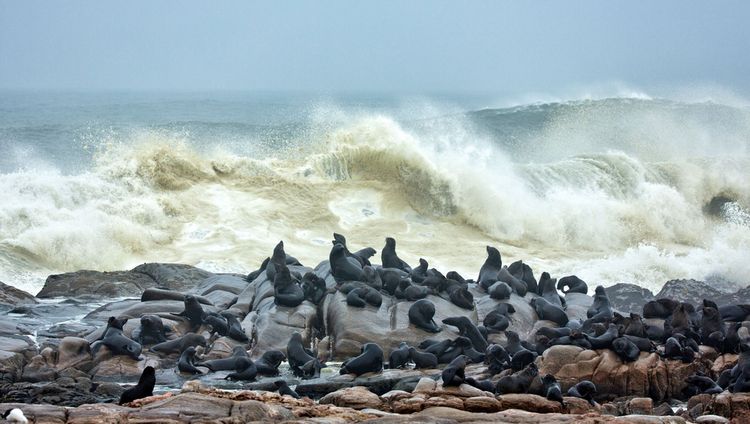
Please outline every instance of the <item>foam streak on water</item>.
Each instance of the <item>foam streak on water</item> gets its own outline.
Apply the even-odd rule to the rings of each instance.
[[[0,174],[0,280],[36,293],[48,273],[85,269],[110,270],[128,268],[145,261],[173,261],[199,265],[214,271],[246,272],[254,269],[282,238],[289,252],[311,266],[328,256],[332,231],[345,233],[354,249],[368,245],[380,249],[384,236],[395,236],[401,256],[412,263],[422,256],[444,271],[455,269],[472,278],[483,261],[485,244],[497,245],[508,260],[523,259],[538,271],[547,270],[559,276],[573,272],[593,284],[636,283],[654,290],[670,278],[722,279],[745,285],[750,272],[749,173],[750,112],[745,108],[706,103],[691,104],[641,98],[630,98],[546,104],[465,113],[433,114],[433,119],[405,119],[387,114],[320,108],[305,117],[304,131],[293,131],[284,142],[258,149],[255,140],[227,144],[215,141],[230,137],[203,127],[197,135],[144,125],[135,130],[110,136],[91,152],[92,162],[72,173],[44,160]],[[707,213],[706,205],[719,195],[729,200],[720,213]],[[247,131],[246,127],[234,125],[231,131]],[[257,134],[247,140],[265,139]]]

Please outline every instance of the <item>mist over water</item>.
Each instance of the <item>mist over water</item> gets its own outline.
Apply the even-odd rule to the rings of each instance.
[[[397,238],[399,255],[412,264],[421,256],[443,271],[456,269],[472,279],[483,262],[487,243],[499,248],[506,262],[523,258],[538,274],[547,269],[555,276],[577,274],[591,285],[630,282],[655,290],[672,278],[708,279],[725,284],[748,284],[750,245],[750,156],[750,109],[742,104],[688,99],[670,100],[639,95],[523,104],[500,108],[485,108],[487,101],[474,99],[407,100],[383,97],[324,100],[275,96],[124,95],[36,95],[0,100],[0,149],[6,153],[0,160],[0,280],[35,293],[48,274],[80,269],[123,270],[147,261],[185,262],[214,271],[248,272],[256,268],[280,239],[304,264],[313,266],[328,256],[332,231],[344,233],[354,248],[370,245],[380,250],[387,235]]]

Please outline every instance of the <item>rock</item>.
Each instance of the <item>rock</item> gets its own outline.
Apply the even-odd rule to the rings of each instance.
[[[715,415],[704,415],[697,417],[694,421],[698,424],[728,424],[731,422],[727,418]]]
[[[540,396],[532,394],[507,394],[496,396],[500,403],[500,410],[511,409],[517,409],[540,413],[559,413],[563,412],[563,406],[558,402],[552,401]]]
[[[139,414],[132,414],[132,416],[141,419],[147,418],[155,421],[164,421],[169,419],[181,421],[208,420],[216,420],[230,416],[234,403],[232,400],[215,397],[210,397],[195,393],[182,393],[174,396],[143,406]]]
[[[383,403],[379,396],[362,387],[352,387],[338,390],[326,395],[319,400],[319,404],[331,404],[342,407],[347,407],[355,409],[363,409],[367,408],[382,409]]]
[[[495,412],[500,410],[502,404],[495,397],[485,396],[477,396],[475,397],[471,397],[464,399],[464,409],[468,411],[475,412]]]
[[[87,404],[68,410],[68,418],[67,423],[74,423],[78,424],[89,423],[105,423],[103,424],[125,422],[128,410],[127,408],[113,404]]]
[[[303,380],[296,386],[295,391],[302,396],[307,396],[313,399],[319,398],[324,395],[337,390],[349,387],[361,386],[376,394],[381,395],[393,389],[396,384],[406,378],[426,377],[431,370],[394,370],[388,369],[378,373],[367,373],[355,378],[354,374],[337,375],[307,380]],[[434,376],[437,377],[441,371],[433,370]]]
[[[286,353],[286,347],[293,333],[298,331],[306,342],[311,339],[317,318],[317,308],[307,300],[295,308],[275,305],[272,297],[266,297],[259,303],[257,310],[257,317],[253,323],[255,336],[257,341],[253,349],[253,355],[257,356],[269,350],[280,350]],[[247,334],[248,328],[244,328]]]
[[[36,304],[38,302],[34,296],[13,286],[0,282],[0,303],[7,304],[15,306],[25,304]]]
[[[156,358],[148,357],[144,360],[137,361],[127,356],[119,355],[116,356],[106,355],[104,360],[99,361],[92,371],[93,380],[100,381],[137,382],[145,367],[152,366],[156,369],[160,369],[160,362]],[[102,352],[105,348],[101,348]]]
[[[653,403],[652,399],[648,398],[632,398],[626,405],[628,415],[651,415],[653,410]]]
[[[176,290],[184,292],[190,292],[203,281],[214,274],[199,268],[188,265],[181,264],[159,263],[147,263],[135,267],[131,272],[144,274],[152,279],[155,283],[153,287],[165,288],[171,290]]]
[[[102,299],[117,297],[138,297],[145,289],[156,285],[155,281],[148,276],[140,273],[126,271],[106,272],[84,270],[64,274],[50,275],[46,280],[42,289],[36,297],[42,298],[63,297],[80,297]]]
[[[667,282],[656,296],[657,299],[668,298],[681,302],[685,302],[697,305],[704,299],[716,299],[722,296],[723,293],[710,285],[704,282],[691,279],[684,279],[680,280],[671,280]]]
[[[36,423],[55,424],[62,424],[66,423],[67,412],[65,407],[49,405],[34,405],[19,403],[2,403],[0,406],[0,411],[6,411],[14,408],[18,408],[22,410],[27,418],[33,417]]]
[[[714,396],[702,395],[695,396],[690,399],[688,403],[688,408],[691,409],[702,404],[702,414],[707,415],[717,415],[728,418],[733,422],[750,422],[750,393],[730,393],[726,391],[722,393]]]
[[[648,302],[655,299],[653,293],[649,290],[634,284],[624,283],[619,283],[604,289],[610,300],[612,307],[621,312],[626,314],[631,313],[635,313],[642,314],[644,305]]]

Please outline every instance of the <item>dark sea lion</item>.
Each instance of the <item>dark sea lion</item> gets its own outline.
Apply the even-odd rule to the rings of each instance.
[[[142,350],[141,344],[131,339],[124,335],[122,329],[118,328],[114,326],[110,326],[105,332],[101,339],[91,344],[91,353],[95,356],[101,346],[106,346],[113,355],[121,355],[128,356],[139,361]]]
[[[544,281],[541,286],[541,290],[542,292],[541,297],[548,301],[551,304],[557,306],[562,309],[566,306],[563,298],[561,298],[555,286],[556,280],[551,278]]]
[[[486,246],[486,249],[488,256],[480,269],[479,274],[477,278],[477,282],[485,291],[498,280],[497,276],[502,266],[502,261],[500,253],[496,248],[490,246]]]
[[[571,330],[570,336],[565,336],[552,340],[548,341],[548,346],[559,345],[569,345],[578,346],[585,349],[592,349],[592,345],[588,340],[585,333],[579,330]]]
[[[514,331],[509,330],[505,332],[506,336],[507,342],[506,346],[504,347],[508,354],[512,356],[521,349],[525,349],[521,343],[519,335]]]
[[[353,255],[359,258],[361,258],[364,266],[371,266],[369,259],[377,253],[375,249],[370,247],[366,247],[355,252],[353,252]]]
[[[390,353],[389,358],[388,368],[392,369],[404,367],[408,362],[410,358],[410,348],[406,342],[401,342],[398,348],[395,349]]]
[[[700,334],[704,344],[709,345],[709,340],[713,341],[717,341],[717,336],[719,344],[711,344],[712,346],[717,347],[722,344],[726,333],[726,328],[724,323],[721,318],[719,311],[715,308],[711,307],[703,307],[700,326]]]
[[[207,368],[212,372],[229,370],[233,370],[237,368],[237,358],[242,357],[248,357],[247,351],[246,351],[244,346],[235,346],[232,351],[232,355],[226,358],[203,361],[197,364],[197,366],[202,366]]]
[[[287,395],[292,397],[296,399],[300,399],[300,395],[298,394],[288,386],[287,382],[283,380],[276,380],[274,384],[279,394],[283,395]]]
[[[685,382],[691,385],[695,386],[699,389],[699,393],[704,394],[710,394],[710,395],[722,393],[724,389],[721,387],[713,380],[711,378],[704,375],[693,375],[686,378]]]
[[[371,305],[377,308],[381,307],[382,301],[382,296],[380,292],[368,286],[367,286],[360,289],[361,295],[367,304]]]
[[[228,336],[232,339],[242,342],[247,342],[250,340],[243,329],[242,330],[241,324],[234,314],[228,311],[223,311],[219,314],[226,319],[229,327]]]
[[[532,268],[528,265],[519,260],[515,262],[508,266],[508,271],[515,277],[521,280],[525,283],[528,290],[533,293],[538,293],[538,282],[534,276]]]
[[[226,318],[216,313],[207,313],[204,319],[204,323],[212,327],[211,333],[217,333],[221,336],[228,336],[229,332],[229,325]]]
[[[457,272],[455,271],[450,271],[446,274],[446,278],[452,280],[459,282],[461,285],[465,285],[469,283],[469,281],[467,280]]]
[[[379,273],[382,283],[382,287],[387,293],[391,295],[395,295],[397,289],[404,280],[410,282],[408,275],[400,269],[390,268],[378,268],[377,271]]]
[[[195,296],[188,294],[184,296],[184,310],[178,314],[171,314],[174,316],[186,318],[190,326],[190,331],[196,331],[202,324],[206,314]]]
[[[587,311],[587,318],[595,322],[599,322],[609,320],[613,318],[614,314],[610,301],[603,286],[596,286],[594,299],[591,307]]]
[[[452,280],[448,280],[447,278],[435,275],[428,275],[420,284],[424,287],[428,288],[435,293],[439,293],[444,291],[449,292],[449,286],[458,286],[459,288],[464,287],[459,283]]]
[[[427,278],[427,273],[429,265],[425,259],[421,258],[420,257],[419,262],[420,265],[412,270],[410,274],[411,280],[417,283],[421,284],[424,279]]]
[[[469,349],[473,349],[471,341],[467,338],[462,336],[458,336],[452,341],[450,346],[442,355],[438,356],[438,363],[449,363],[459,356],[464,354],[465,350]]]
[[[690,312],[691,306],[681,302],[674,310],[669,318],[665,320],[664,327],[666,334],[672,334],[670,335],[679,334],[688,335],[691,329]]]
[[[568,396],[575,397],[587,400],[591,405],[595,405],[594,397],[597,393],[597,389],[594,383],[588,380],[583,380],[578,383],[570,388],[567,393]]]
[[[485,317],[483,321],[483,325],[489,330],[494,332],[498,332],[505,331],[509,326],[510,322],[509,318],[505,315],[496,310],[491,310]]]
[[[304,298],[314,304],[319,305],[325,298],[328,293],[325,280],[316,275],[314,272],[310,271],[305,274],[302,279],[302,287]]]
[[[482,380],[477,380],[471,377],[466,377],[463,381],[467,384],[474,387],[487,392],[494,393],[495,389],[495,385],[488,379]]]
[[[611,349],[621,358],[623,362],[632,362],[638,359],[640,352],[639,348],[631,341],[624,337],[619,337],[613,341]]]
[[[511,368],[514,372],[519,371],[525,368],[526,366],[535,361],[538,355],[536,353],[526,349],[521,349],[512,356],[510,364]]]
[[[406,272],[407,274],[411,272],[412,268],[404,261],[400,259],[396,253],[396,242],[394,238],[388,237],[385,240],[385,245],[381,252],[381,261],[383,268],[396,268]]]
[[[142,345],[162,343],[166,341],[166,335],[167,331],[160,317],[153,315],[143,315],[140,319],[140,324],[141,324],[139,336],[139,341]]]
[[[542,290],[546,282],[546,281],[551,279],[551,275],[548,272],[544,271],[546,272],[542,272],[538,281],[537,289],[536,294],[540,295],[541,297],[542,291]]]
[[[556,323],[560,326],[564,326],[568,323],[569,319],[566,313],[558,306],[552,304],[542,297],[531,298],[530,303],[538,315],[539,319],[552,321]]]
[[[141,296],[141,302],[163,300],[172,300],[184,302],[186,294],[178,291],[158,288],[152,288],[154,287],[145,289]],[[200,304],[211,306],[214,304],[211,301],[202,296],[193,295]]]
[[[512,292],[511,288],[506,282],[497,281],[490,286],[487,291],[492,299],[500,300],[509,299]]]
[[[299,368],[299,374],[303,379],[318,378],[320,377],[320,372],[322,368],[327,367],[321,361],[316,358],[309,361],[300,367]]]
[[[124,326],[127,322],[129,318],[122,317],[118,317],[110,316],[108,319],[104,329],[100,335],[94,341],[102,340],[104,336],[110,328],[113,328],[122,331]]]
[[[497,280],[504,282],[510,286],[518,295],[522,297],[525,296],[528,291],[528,289],[525,282],[517,278],[508,272],[507,267],[502,267],[497,274]]]
[[[190,346],[182,352],[178,362],[178,370],[183,373],[194,374],[203,374],[195,365],[196,347]]]
[[[740,322],[747,321],[750,314],[750,305],[741,304],[743,305],[730,305],[722,306],[718,309],[723,320],[729,322]]]
[[[592,349],[607,349],[611,348],[612,343],[615,339],[619,337],[619,333],[617,325],[613,324],[609,324],[606,332],[596,337],[585,335],[590,344]]]
[[[553,401],[563,403],[563,399],[561,387],[554,376],[550,374],[546,374],[541,380],[543,385],[542,391],[547,399]]]
[[[456,358],[443,370],[441,375],[443,383],[443,386],[459,386],[464,383],[465,373],[465,369],[468,359],[465,355],[461,355]]]
[[[340,374],[354,374],[358,376],[370,372],[380,372],[383,368],[383,351],[376,343],[365,343],[362,347],[360,355],[344,362],[340,370]]]
[[[653,300],[646,303],[643,308],[643,317],[648,319],[651,318],[656,318],[665,319],[671,315],[673,310],[680,304],[672,299],[665,298]]]
[[[155,369],[151,366],[146,366],[143,371],[136,386],[129,388],[123,392],[118,403],[121,405],[143,398],[153,396],[153,390],[156,382],[155,375]]]
[[[285,265],[280,265],[276,271],[274,282],[274,301],[278,306],[295,307],[300,305],[304,300],[304,293],[302,289],[292,277],[288,267]]]
[[[574,275],[563,277],[557,282],[557,290],[559,290],[565,294],[570,293],[578,293],[587,294],[588,290],[587,284],[581,279]]]
[[[553,327],[542,327],[537,330],[536,335],[541,336],[547,337],[549,339],[554,339],[571,335],[571,329],[567,327],[551,328]]]
[[[442,329],[437,325],[433,319],[435,312],[435,306],[430,300],[422,299],[417,301],[409,308],[408,312],[409,322],[414,325],[423,330],[434,333],[442,331]]]
[[[438,359],[434,354],[427,352],[421,352],[417,351],[414,347],[409,347],[409,358],[415,365],[415,369],[428,368],[433,368],[437,367],[438,363]]]
[[[283,241],[280,241],[274,248],[269,264],[266,267],[266,272],[267,278],[271,281],[275,281],[275,276],[281,266],[294,265],[302,265],[295,257],[286,254]]]
[[[412,284],[407,287],[404,291],[405,299],[408,301],[414,301],[425,298],[429,295],[431,291],[426,287],[418,286]]]
[[[362,308],[366,307],[366,303],[362,296],[361,288],[357,288],[349,291],[346,297],[346,302],[348,306]]]
[[[334,244],[340,243],[345,247],[345,251],[348,256],[353,258],[359,262],[361,267],[367,266],[371,266],[369,259],[376,254],[375,249],[368,247],[364,248],[352,253],[349,249],[346,239],[343,235],[337,233],[333,233],[334,239],[332,242]]]
[[[233,373],[228,374],[225,379],[229,380],[242,381],[252,381],[256,379],[257,373],[257,368],[252,360],[248,357],[238,357],[236,360],[236,367]]]
[[[444,324],[457,327],[460,335],[468,338],[471,342],[473,346],[477,351],[484,352],[488,345],[487,340],[482,336],[477,327],[466,316],[460,316],[456,317],[451,317],[441,320]]]
[[[640,351],[645,352],[655,352],[656,348],[654,344],[651,340],[647,338],[628,335],[623,335],[622,337],[626,338],[634,344]]]
[[[301,367],[310,361],[316,359],[304,349],[302,337],[300,333],[294,332],[291,337],[289,342],[288,342],[286,355],[291,369],[296,373],[301,373]]]
[[[333,245],[329,255],[329,260],[331,268],[331,272],[334,278],[337,282],[342,281],[365,281],[361,263],[351,256],[347,256],[345,251],[346,249],[341,243]]]
[[[472,294],[467,288],[460,286],[452,286],[454,285],[448,287],[447,292],[448,292],[450,301],[455,305],[461,308],[469,310],[474,310],[474,299]]]
[[[205,347],[207,344],[206,339],[201,335],[193,333],[188,333],[181,337],[170,341],[157,344],[151,347],[150,351],[157,353],[169,354],[176,353],[180,353],[190,346],[201,346]]]
[[[511,357],[503,347],[497,344],[493,344],[488,346],[487,350],[485,352],[485,362],[491,375],[495,375],[510,366],[511,361]]]
[[[278,375],[279,373],[278,368],[283,361],[286,360],[286,355],[282,352],[278,350],[265,351],[260,358],[255,363],[258,374],[265,375]]]
[[[366,284],[371,287],[375,290],[380,291],[383,287],[383,283],[379,273],[371,266],[364,266],[363,269],[363,273],[365,280]]]
[[[248,274],[245,281],[252,282],[260,276],[266,269],[270,261],[270,257],[266,257],[268,258],[265,258],[260,267],[256,270]]]
[[[508,376],[504,376],[499,379],[496,386],[495,393],[500,394],[523,393],[527,393],[531,385],[538,374],[537,366],[533,363],[530,363],[527,367],[520,371]]]
[[[432,354],[438,357],[442,356],[448,349],[450,349],[453,344],[452,340],[447,339],[439,342],[433,343],[427,346],[420,344],[420,348],[427,352]]]
[[[683,345],[678,337],[669,337],[666,341],[664,347],[664,352],[661,356],[668,359],[673,359],[680,360],[686,363],[690,362],[694,359],[695,353],[693,350]],[[679,334],[676,336],[680,336]]]
[[[630,313],[630,316],[624,328],[623,334],[625,335],[639,337],[643,338],[647,336],[644,323],[640,315],[635,313]]]
[[[702,308],[706,308],[710,307],[715,309],[718,310],[719,308],[717,304],[713,301],[709,299],[703,299],[702,304]]]

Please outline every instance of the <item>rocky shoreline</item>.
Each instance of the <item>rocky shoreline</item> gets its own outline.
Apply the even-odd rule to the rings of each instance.
[[[540,375],[551,374],[565,391],[580,381],[589,379],[598,389],[595,403],[569,396],[559,403],[543,398],[538,378],[524,394],[497,394],[465,384],[442,387],[441,368],[389,369],[363,375],[322,373],[318,378],[301,378],[281,368],[281,376],[259,376],[251,381],[226,382],[227,371],[192,377],[176,371],[179,355],[159,354],[144,348],[139,359],[115,354],[105,347],[92,352],[91,345],[103,336],[109,316],[127,319],[121,334],[137,340],[142,315],[156,315],[171,329],[170,340],[189,332],[187,322],[174,316],[185,309],[185,294],[193,295],[207,313],[227,311],[237,316],[247,342],[216,334],[209,326],[197,329],[209,343],[198,348],[203,361],[227,357],[240,345],[255,362],[265,351],[285,351],[292,334],[299,333],[322,363],[334,364],[360,354],[363,343],[377,343],[387,355],[403,341],[415,346],[432,335],[410,323],[407,312],[414,301],[383,294],[381,306],[351,307],[327,260],[312,269],[290,262],[289,271],[300,276],[312,273],[325,282],[326,291],[317,304],[307,300],[294,307],[281,306],[274,300],[274,283],[261,268],[256,276],[211,273],[188,265],[151,263],[121,272],[82,271],[50,276],[37,297],[3,284],[0,293],[0,411],[18,407],[38,422],[234,422],[262,421],[505,422],[631,422],[635,423],[702,422],[750,422],[750,395],[743,393],[685,396],[686,378],[698,374],[714,377],[737,364],[740,355],[702,346],[691,362],[665,358],[658,352],[641,352],[634,361],[625,362],[610,349],[591,349],[570,345],[549,346],[534,361]],[[502,301],[493,298],[477,284],[467,285],[475,306],[470,310],[459,307],[444,293],[432,292],[424,298],[435,304],[435,321],[465,315],[477,326],[502,302],[514,307],[507,330],[517,333],[522,340],[533,340],[540,328],[559,326],[539,317],[528,301],[538,295],[513,293]],[[666,298],[697,304],[702,299],[717,299],[720,304],[750,304],[750,288],[733,290],[692,280],[669,281],[658,295],[633,285],[621,284],[605,289],[613,308],[622,314],[639,313],[648,301]],[[147,366],[156,368],[157,394],[123,407],[115,404],[128,384],[134,384]],[[566,293],[565,312],[570,320],[585,320],[594,299],[583,293]],[[466,377],[498,381],[483,362],[466,366]],[[303,399],[272,393],[274,380],[285,379]],[[454,339],[461,334],[453,326],[442,324],[439,339]],[[486,335],[487,343],[508,344],[506,330]]]

